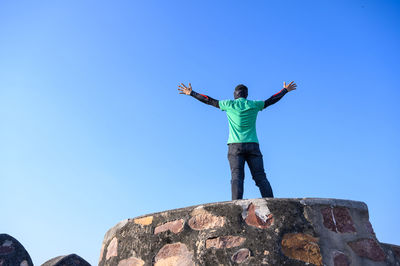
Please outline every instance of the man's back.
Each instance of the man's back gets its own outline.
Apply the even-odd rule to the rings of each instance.
[[[258,143],[258,140],[256,132],[256,120],[258,112],[264,108],[264,101],[256,101],[248,100],[244,98],[239,98],[235,100],[225,100],[219,101],[219,106],[222,111],[226,111],[228,119],[229,125],[229,135],[228,144],[233,143],[243,143],[254,142]]]

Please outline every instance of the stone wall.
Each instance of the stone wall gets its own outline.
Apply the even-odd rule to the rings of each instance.
[[[13,237],[7,234],[0,234],[0,266],[6,266],[10,265],[17,266],[32,266],[33,264],[30,256],[21,243]]]
[[[361,202],[330,199],[254,199],[252,200],[240,200],[202,205],[162,212],[125,220],[117,224],[106,233],[101,249],[99,265],[131,266],[136,265],[237,265],[332,265],[336,266],[349,265],[400,265],[400,247],[392,245],[379,243],[369,221],[367,206]]]
[[[70,255],[65,255],[56,257],[47,261],[40,266],[90,266],[90,264],[85,260],[81,257],[75,254],[68,254]]]
[[[29,254],[22,244],[13,237],[7,234],[0,234],[0,266],[33,266],[31,258]],[[74,254],[63,256],[59,256],[48,261],[41,265],[43,266],[90,266],[90,264],[78,255]]]

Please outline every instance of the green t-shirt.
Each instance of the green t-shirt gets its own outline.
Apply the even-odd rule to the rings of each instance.
[[[244,98],[239,98],[235,100],[225,100],[219,101],[219,106],[222,111],[226,111],[228,119],[229,125],[229,134],[228,143],[241,143],[254,142],[258,143],[258,140],[256,132],[256,120],[258,112],[264,108],[264,101],[258,101],[248,100]]]

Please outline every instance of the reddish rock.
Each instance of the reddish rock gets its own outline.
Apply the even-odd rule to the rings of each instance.
[[[111,257],[118,256],[118,240],[115,236],[111,241],[107,248],[106,260],[109,260]]]
[[[245,221],[248,225],[263,229],[270,227],[273,223],[274,219],[272,214],[268,214],[267,219],[265,220],[261,219],[256,213],[255,209],[256,209],[254,204],[252,203],[250,203],[247,210],[248,213],[246,218]]]
[[[181,265],[189,266],[193,266],[195,265],[192,259],[193,259],[193,253],[189,251],[185,245],[179,242],[178,243],[168,244],[162,247],[158,253],[155,258],[155,262],[154,266]]]
[[[344,207],[335,207],[334,209],[333,207],[333,212],[336,223],[336,227],[338,231],[338,232],[343,233],[356,232],[352,218],[348,209]]]
[[[224,226],[225,222],[225,217],[222,217],[213,215],[202,208],[196,208],[192,213],[192,217],[189,221],[188,223],[191,228],[195,230],[202,230]]]
[[[348,242],[348,244],[356,254],[362,257],[365,257],[371,260],[376,261],[384,261],[385,259],[385,254],[384,252],[377,242],[373,239],[361,239],[356,241]]]
[[[177,220],[165,223],[161,225],[156,227],[154,231],[154,234],[157,234],[163,232],[168,231],[168,230],[176,234],[182,231],[184,227],[184,220],[182,219],[178,220]]]
[[[350,266],[350,261],[347,256],[343,253],[339,252],[338,251],[334,257],[334,266]]]
[[[218,248],[216,249],[225,248],[230,248],[239,246],[243,244],[246,239],[247,238],[245,238],[238,236],[222,236],[220,237],[207,239],[206,242],[206,248]]]
[[[326,207],[321,209],[321,213],[323,217],[323,223],[325,227],[332,231],[337,232],[343,233],[356,232],[352,218],[348,209],[344,207]]]
[[[317,265],[322,265],[322,257],[320,252],[320,248],[318,244],[318,239],[310,235],[301,233],[289,233],[284,235],[281,243],[282,249],[283,254],[290,258]]]
[[[249,258],[251,254],[250,250],[246,248],[243,248],[235,252],[231,258],[232,261],[239,264],[245,261]]]
[[[331,207],[326,207],[321,209],[321,213],[323,217],[323,223],[325,227],[332,231],[337,232],[336,227],[336,226],[333,215],[333,211]]]
[[[129,257],[131,258],[121,260],[118,264],[118,266],[142,266],[146,263],[144,261],[138,258],[134,257]]]

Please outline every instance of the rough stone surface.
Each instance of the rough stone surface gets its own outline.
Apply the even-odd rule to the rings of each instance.
[[[104,237],[103,244],[108,243],[115,235],[115,234],[131,221],[130,219],[126,219],[122,221],[121,221],[118,223],[113,227],[107,231]]]
[[[153,216],[148,216],[146,217],[134,219],[134,223],[142,225],[149,225],[151,224],[153,220]]]
[[[214,215],[204,210],[205,209],[201,206],[200,208],[197,208],[193,210],[192,215],[193,216],[188,222],[190,227],[195,230],[203,230],[217,227],[221,227],[224,226],[225,222],[225,218]]]
[[[251,203],[248,207],[248,213],[246,218],[245,221],[248,225],[254,226],[258,228],[264,229],[269,227],[272,225],[273,221],[273,215],[269,213],[266,217],[260,217],[256,212],[256,207],[255,205]]]
[[[371,224],[369,221],[366,221],[364,224],[365,228],[367,232],[375,237],[376,237],[375,233]]]
[[[112,257],[118,256],[118,239],[115,237],[114,237],[109,244],[107,249],[106,260],[108,260]]]
[[[376,261],[384,261],[385,259],[385,254],[384,252],[377,242],[373,239],[361,239],[356,241],[350,242],[348,244],[356,254],[362,257],[365,257],[371,260]]]
[[[387,265],[389,265],[400,266],[400,257],[398,253],[398,251],[396,251],[396,248],[400,248],[399,246],[384,243],[380,243],[380,246],[383,250],[386,256],[385,259],[384,263]],[[371,261],[370,259],[369,261]]]
[[[44,266],[90,266],[90,264],[85,260],[79,256],[75,254],[72,254],[64,256],[59,256],[49,260],[43,264],[41,265]]]
[[[391,247],[393,251],[395,256],[399,259],[400,259],[400,248],[399,246],[391,245]]]
[[[104,238],[99,265],[142,265],[147,266],[158,265],[282,265],[325,265],[329,266],[350,265],[374,266],[395,265],[400,266],[400,261],[396,255],[396,246],[379,243],[372,229],[368,227],[369,219],[367,206],[361,202],[331,199],[271,199],[254,199],[205,204],[151,214],[122,221],[108,231]],[[363,239],[369,239],[366,244],[356,243]],[[373,258],[381,260],[370,260],[371,253]]]
[[[129,257],[131,258],[121,260],[118,264],[118,266],[142,266],[146,263],[144,261],[138,258],[134,257]]]
[[[331,207],[326,207],[322,209],[321,208],[321,212],[323,217],[323,223],[325,227],[332,231],[337,232],[336,224],[334,220],[334,218],[333,211]]]
[[[156,227],[154,231],[154,234],[163,233],[161,232],[170,231],[176,234],[181,232],[182,231],[184,227],[184,223],[185,223],[183,219],[178,219],[180,220],[177,220],[165,223]]]
[[[322,215],[324,220],[324,224],[326,228],[330,229],[332,231],[342,233],[356,232],[354,226],[353,221],[350,214],[348,209],[344,207],[326,207],[321,210]]]
[[[105,245],[103,242],[102,245],[100,252],[99,261],[101,261],[104,255]]]
[[[216,249],[225,248],[230,248],[239,246],[243,244],[246,239],[242,237],[238,236],[222,236],[220,237],[208,239],[206,241],[206,248],[218,248]]]
[[[322,265],[322,259],[318,243],[318,239],[308,234],[298,233],[288,233],[283,236],[282,243],[282,252],[287,256],[294,259],[317,265]]]
[[[344,254],[340,252],[336,252],[334,256],[334,266],[350,266],[350,261],[348,257]]]
[[[231,258],[232,261],[239,264],[245,262],[251,255],[251,254],[250,250],[246,248],[242,248],[233,254]]]
[[[348,209],[344,207],[335,207],[334,209],[333,207],[333,212],[336,223],[337,230],[338,232],[343,233],[356,232],[351,216]]]
[[[155,266],[179,265],[187,265],[187,266],[191,265],[195,265],[193,261],[192,262],[193,254],[193,253],[188,250],[186,246],[186,245],[183,244],[178,242],[179,243],[169,244],[163,246],[156,256],[155,259]]]
[[[33,264],[31,259],[28,253],[22,245],[21,243],[11,236],[7,234],[0,234],[0,266],[13,265],[19,265],[24,264],[29,266]]]

